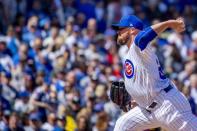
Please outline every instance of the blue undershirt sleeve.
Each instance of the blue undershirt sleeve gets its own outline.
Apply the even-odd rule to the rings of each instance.
[[[147,47],[148,43],[154,39],[157,35],[157,34],[151,27],[147,27],[147,28],[140,32],[139,32],[135,38],[134,42],[141,50],[142,51]]]

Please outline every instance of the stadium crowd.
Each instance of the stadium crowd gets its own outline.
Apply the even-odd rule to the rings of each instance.
[[[118,21],[121,16],[125,15],[134,14],[143,20],[145,27],[163,20],[174,19],[180,16],[184,17],[187,29],[185,33],[178,34],[169,30],[164,33],[151,43],[165,71],[167,76],[172,79],[179,89],[189,99],[193,113],[197,115],[197,12],[197,2],[193,0],[120,0],[55,0],[0,0],[0,130],[5,131],[11,131],[15,130],[20,131],[24,130],[28,131],[41,130],[59,131],[63,130],[70,131],[112,131],[117,118],[122,114],[121,110],[109,100],[109,94],[110,82],[122,79],[123,75],[122,63],[127,47],[117,45],[115,40],[116,36],[116,32],[109,27],[112,23]]]

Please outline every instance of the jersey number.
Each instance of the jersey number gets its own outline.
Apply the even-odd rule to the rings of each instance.
[[[156,58],[156,62],[158,66],[159,75],[161,79],[166,79],[166,77],[160,64],[158,60]]]

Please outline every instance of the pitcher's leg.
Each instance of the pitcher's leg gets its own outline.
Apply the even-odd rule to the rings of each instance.
[[[163,106],[165,107],[164,110],[166,110],[164,117],[165,119],[165,124],[168,128],[169,131],[197,131],[197,117],[193,115],[190,107],[189,103],[184,95],[176,89],[173,89],[173,90],[166,94],[164,101],[166,104]]]
[[[128,112],[126,113],[118,119],[115,126],[114,131],[141,131],[149,128],[153,128],[157,127],[157,124],[152,120],[148,118],[149,114],[149,113],[142,109],[138,107],[136,107],[134,108]]]
[[[170,123],[168,127],[169,127],[169,131],[175,131],[173,130],[180,131],[197,131],[197,117],[195,116],[190,112],[182,114],[177,114],[177,117]]]

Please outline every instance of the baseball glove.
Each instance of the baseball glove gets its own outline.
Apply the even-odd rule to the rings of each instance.
[[[120,107],[124,112],[126,112],[131,109],[131,97],[128,93],[125,88],[125,85],[123,81],[116,81],[112,82],[112,83],[110,91],[110,99]]]

